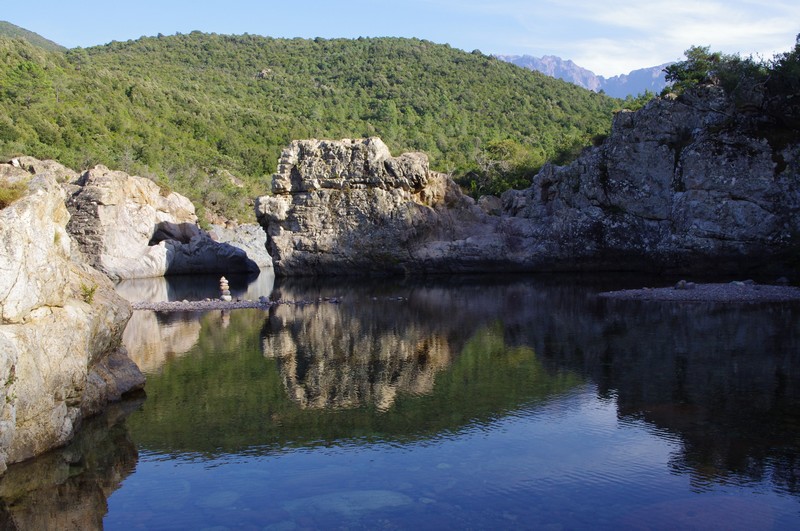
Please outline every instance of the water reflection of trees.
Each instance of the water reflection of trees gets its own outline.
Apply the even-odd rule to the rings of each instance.
[[[138,458],[136,447],[130,437],[124,419],[131,411],[141,406],[141,399],[115,404],[105,414],[88,420],[70,445],[25,462],[10,466],[0,480],[0,530],[65,529],[102,530],[109,496],[119,487],[123,479],[133,472]]]
[[[298,289],[283,284],[279,298],[309,303],[275,306],[266,313],[250,309],[231,312],[226,330],[211,313],[202,319],[203,329],[192,355],[174,361],[159,374],[150,375],[147,386],[149,398],[142,412],[130,421],[142,444],[152,450],[209,453],[246,451],[273,452],[288,446],[332,444],[354,439],[404,441],[433,437],[491,420],[506,412],[551,398],[582,383],[580,379],[563,371],[545,371],[532,348],[506,345],[500,316],[503,300],[472,307],[470,298],[480,289],[416,288],[398,293],[385,286],[348,292],[339,305],[323,299],[342,295],[340,288]]]
[[[698,490],[711,483],[769,480],[780,489],[798,494],[798,464],[800,428],[800,307],[788,305],[722,306],[605,301],[596,297],[595,279],[575,277],[528,277],[512,282],[460,277],[427,282],[283,280],[273,297],[310,303],[278,306],[268,312],[232,311],[228,330],[217,316],[204,316],[193,358],[172,363],[168,374],[151,377],[147,386],[162,404],[150,403],[135,422],[142,424],[146,444],[158,449],[210,452],[259,446],[267,452],[289,445],[324,444],[354,437],[403,440],[455,430],[549,398],[587,380],[595,382],[600,396],[615,398],[620,419],[654,426],[658,432],[668,431],[682,443],[669,464],[676,473],[687,473]],[[324,301],[341,296],[341,304]]]

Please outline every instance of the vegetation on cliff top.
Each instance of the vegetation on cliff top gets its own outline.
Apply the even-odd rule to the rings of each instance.
[[[195,32],[189,35],[161,36],[61,52],[49,51],[19,39],[0,38],[0,157],[24,154],[53,159],[79,170],[98,163],[153,178],[211,209],[242,220],[252,216],[252,198],[268,191],[268,177],[274,172],[281,149],[293,139],[381,136],[395,154],[416,149],[429,154],[433,169],[450,172],[476,193],[527,185],[530,173],[548,159],[565,159],[609,130],[612,111],[620,105],[619,101],[475,52],[469,53],[417,39],[379,38],[348,40],[275,39],[249,35],[228,36]]]
[[[759,117],[756,124],[760,130],[770,129],[770,136],[774,137],[778,132],[791,133],[796,138],[800,129],[800,47],[800,35],[798,35],[793,50],[779,54],[768,60],[711,52],[709,47],[694,46],[685,51],[686,60],[666,67],[666,79],[673,84],[665,90],[680,93],[700,85],[716,85],[721,87],[741,112]]]

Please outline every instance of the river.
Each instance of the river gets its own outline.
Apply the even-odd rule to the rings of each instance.
[[[284,302],[267,309],[160,314],[136,310],[124,337],[130,354],[147,375],[146,395],[124,402],[89,423],[71,446],[10,468],[0,482],[0,528],[43,529],[619,529],[787,529],[800,527],[800,307],[796,304],[725,304],[613,301],[597,297],[598,291],[666,282],[633,276],[555,275],[418,279],[275,279],[266,272],[257,278],[231,277],[232,295],[254,299],[264,295]],[[125,281],[118,289],[135,300],[181,300],[217,296],[217,277]]]

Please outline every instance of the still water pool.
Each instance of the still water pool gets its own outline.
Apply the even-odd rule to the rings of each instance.
[[[265,310],[172,314],[136,311],[125,337],[131,356],[147,374],[146,397],[124,403],[93,422],[70,448],[9,470],[9,478],[52,475],[10,497],[6,486],[0,517],[30,513],[31,523],[78,521],[110,529],[800,529],[800,308],[796,305],[715,305],[609,301],[596,296],[599,291],[644,282],[624,277],[563,277],[461,278],[425,281],[280,281],[263,276],[255,283],[233,278],[233,293],[251,298],[268,292],[274,300],[293,301]],[[178,283],[157,280],[119,287],[130,298],[154,300],[213,297],[216,280],[200,278]]]

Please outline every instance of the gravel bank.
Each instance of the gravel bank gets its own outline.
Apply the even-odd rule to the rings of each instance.
[[[313,301],[287,301],[281,300],[275,301],[271,301],[264,299],[256,301],[249,300],[231,301],[225,301],[218,299],[207,299],[199,301],[189,301],[185,300],[181,301],[157,302],[134,302],[130,304],[133,310],[150,310],[166,312],[175,311],[195,311],[218,310],[226,310],[248,308],[256,308],[267,309],[273,306],[282,304],[297,305],[301,305],[324,302],[329,303],[340,303],[340,297],[326,297]]]
[[[622,300],[644,300],[667,301],[700,302],[740,303],[777,302],[800,301],[800,288],[787,286],[771,285],[761,285],[750,282],[742,282],[699,284],[681,281],[676,286],[661,288],[648,288],[624,290],[600,293],[600,297]]]

